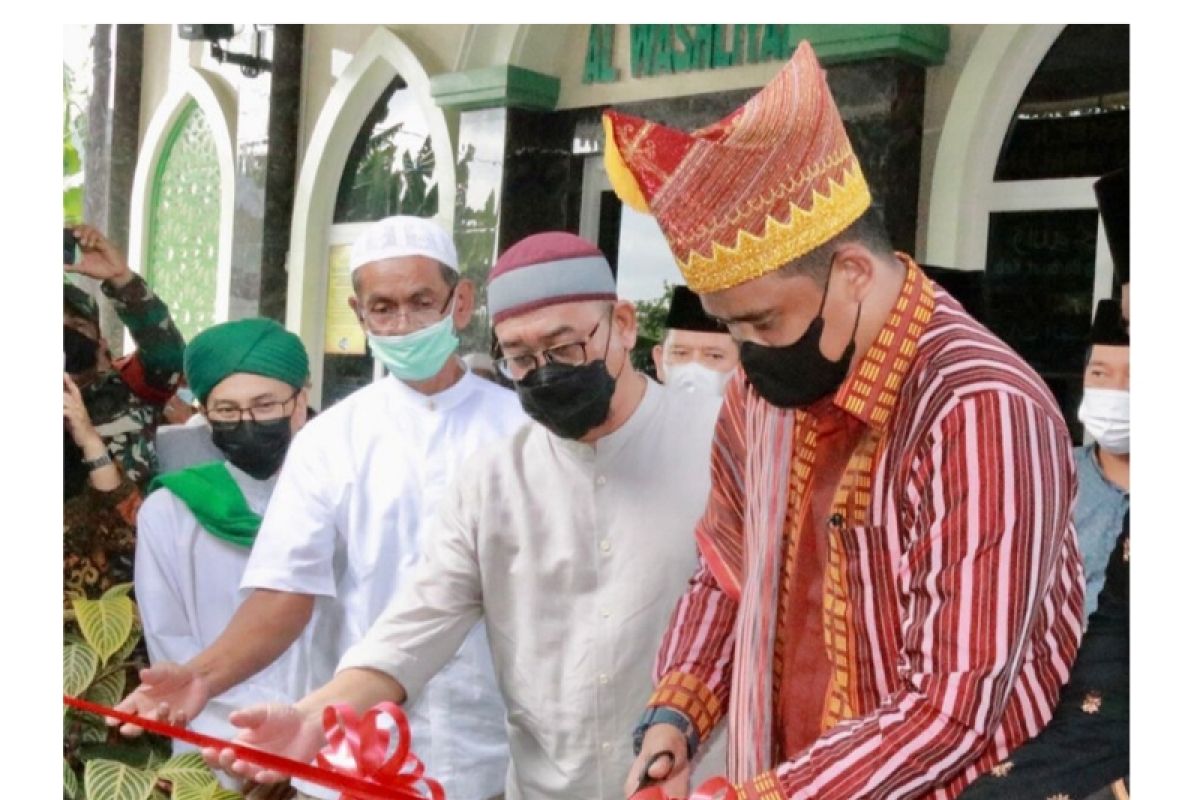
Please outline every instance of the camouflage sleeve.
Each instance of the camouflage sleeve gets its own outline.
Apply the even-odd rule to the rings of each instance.
[[[136,274],[127,284],[119,288],[106,281],[101,284],[102,290],[111,301],[119,317],[130,332],[138,348],[137,356],[143,365],[146,383],[155,388],[173,391],[183,370],[184,339],[172,320],[166,304],[156,296],[142,277]]]
[[[136,401],[129,390],[129,400],[117,415],[110,419],[95,423],[95,428],[105,442],[111,458],[132,481],[139,486],[144,486],[158,471],[156,444],[156,408],[150,404]]]

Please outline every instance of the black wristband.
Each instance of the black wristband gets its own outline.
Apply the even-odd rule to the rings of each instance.
[[[691,722],[685,715],[673,709],[663,706],[655,706],[647,709],[633,731],[633,750],[635,757],[640,753],[646,731],[655,724],[670,724],[677,728],[685,736],[687,743],[687,760],[692,760],[699,745],[699,736]]]

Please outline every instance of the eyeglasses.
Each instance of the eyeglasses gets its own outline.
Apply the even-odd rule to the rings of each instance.
[[[282,401],[260,400],[248,407],[242,407],[229,403],[220,403],[215,406],[206,408],[206,416],[210,421],[225,423],[239,423],[248,415],[253,422],[261,422],[281,418],[292,412],[285,410],[287,404],[296,400],[300,390],[296,390],[291,396]]]
[[[362,315],[372,330],[395,330],[405,323],[415,330],[427,327],[439,321],[449,306],[458,284],[454,282],[444,302],[438,307],[432,299],[426,296],[416,300],[396,305],[386,301],[382,301],[365,310]]]
[[[537,352],[497,358],[493,362],[497,371],[510,380],[517,381],[535,369],[542,363],[552,363],[570,366],[581,366],[588,362],[587,345],[595,335],[605,318],[602,317],[583,341],[562,344]]]

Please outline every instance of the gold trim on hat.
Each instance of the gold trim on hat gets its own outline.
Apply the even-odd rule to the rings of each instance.
[[[871,196],[859,164],[855,158],[846,170],[842,183],[830,178],[828,195],[812,191],[812,209],[806,210],[790,202],[790,216],[787,223],[781,223],[768,214],[763,235],[759,237],[743,229],[738,231],[736,246],[730,248],[717,243],[712,244],[713,255],[709,258],[694,250],[685,261],[675,259],[689,288],[700,294],[710,293],[730,288],[773,271],[810,252],[841,233],[863,214],[870,205]]]

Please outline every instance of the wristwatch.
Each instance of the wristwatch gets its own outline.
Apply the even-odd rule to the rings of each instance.
[[[647,730],[655,724],[669,724],[679,729],[685,736],[687,743],[687,760],[692,760],[699,745],[699,735],[689,718],[679,712],[666,706],[656,706],[647,709],[640,719],[633,731],[633,749],[635,757],[640,753],[644,737]]]
[[[93,459],[84,459],[83,462],[88,468],[90,472],[112,464],[113,462],[108,452],[107,451]]]

